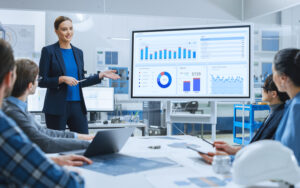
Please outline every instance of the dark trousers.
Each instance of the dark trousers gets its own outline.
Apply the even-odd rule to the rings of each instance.
[[[84,134],[88,134],[88,124],[86,115],[84,114],[82,109],[81,102],[79,101],[68,101],[67,103],[67,107],[65,112],[64,115],[59,115],[45,114],[45,121],[46,119],[47,128],[57,130],[65,130],[67,125],[71,131]]]

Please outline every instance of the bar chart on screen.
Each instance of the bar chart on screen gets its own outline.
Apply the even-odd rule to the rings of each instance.
[[[203,67],[199,66],[182,66],[177,68],[177,84],[181,86],[177,88],[177,93],[180,95],[184,95],[182,94],[189,95],[202,95],[206,94],[205,91],[206,83],[206,78],[205,80],[206,74],[206,70],[204,66]]]

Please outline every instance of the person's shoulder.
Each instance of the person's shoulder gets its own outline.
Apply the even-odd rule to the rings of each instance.
[[[5,99],[4,98],[2,105],[2,109],[4,112],[9,108],[10,108],[11,105],[10,102]]]
[[[298,104],[300,104],[300,94],[297,94],[294,99],[293,101]]]
[[[10,112],[13,111],[18,111],[18,107],[16,105],[5,99],[3,101],[2,109],[4,113]]]
[[[17,105],[13,103],[8,100],[4,99],[6,100],[3,100],[3,104],[2,109],[4,113],[5,111],[5,113],[9,111],[21,111],[21,108],[20,110],[18,106],[17,108]]]
[[[290,105],[289,106],[289,111],[293,113],[290,114],[292,115],[294,120],[298,121],[299,120],[300,122],[300,114],[299,116],[300,108],[300,96],[299,96],[297,97],[296,97],[292,100]]]
[[[294,97],[291,102],[290,106],[293,108],[299,108],[300,110],[300,95],[298,95]]]
[[[13,127],[16,127],[16,122],[4,113],[1,110],[0,117],[0,132],[1,132],[6,129],[9,129]]]
[[[6,138],[4,139],[7,140],[11,139],[11,141],[15,142],[30,143],[29,139],[28,138],[14,120],[5,114],[1,111],[0,114],[0,137]]]
[[[6,117],[2,115],[0,115],[0,135],[1,135],[10,130],[10,129],[14,129],[16,127],[15,124],[13,120],[6,116]]]
[[[52,52],[56,47],[58,45],[57,42],[56,43],[48,45],[43,47],[43,50],[47,50],[47,52]]]
[[[27,118],[28,115],[21,110],[21,109],[14,104],[10,102],[7,100],[6,99],[3,103],[3,105],[2,109],[5,114],[7,117],[12,119],[17,122],[21,119]]]

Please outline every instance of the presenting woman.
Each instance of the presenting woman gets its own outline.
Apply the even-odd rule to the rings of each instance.
[[[100,83],[104,77],[112,79],[119,79],[120,77],[116,74],[114,70],[108,70],[86,78],[84,76],[84,70],[83,51],[70,44],[73,36],[73,28],[72,21],[69,17],[61,16],[55,19],[54,25],[55,31],[58,37],[58,41],[54,44],[47,46],[42,49],[41,57],[39,65],[39,87],[47,88],[47,91],[44,104],[43,111],[45,114],[46,123],[48,128],[59,130],[65,130],[67,124],[71,131],[87,134],[88,132],[88,125],[86,115],[87,112],[82,92],[82,88]]]

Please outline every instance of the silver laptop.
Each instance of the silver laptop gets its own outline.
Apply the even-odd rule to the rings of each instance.
[[[59,154],[74,154],[83,155],[87,157],[89,157],[106,154],[116,153],[120,151],[125,144],[128,139],[132,134],[135,128],[136,127],[131,127],[127,128],[121,128],[109,129],[98,131],[95,137],[86,150],[75,150],[66,152],[62,152]]]

